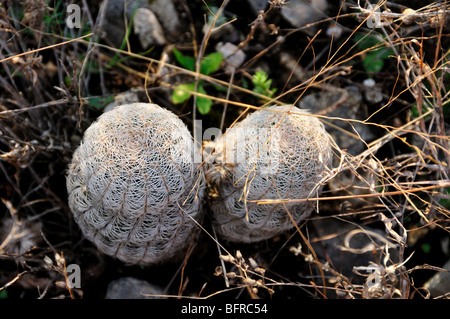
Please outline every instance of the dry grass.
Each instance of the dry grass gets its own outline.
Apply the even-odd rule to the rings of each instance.
[[[430,294],[422,285],[449,260],[450,203],[449,64],[449,4],[411,2],[418,7],[408,12],[403,4],[380,1],[377,8],[358,7],[358,1],[330,5],[327,17],[315,23],[315,33],[306,36],[304,29],[274,28],[269,21],[277,22],[277,0],[250,25],[247,16],[239,16],[232,22],[245,37],[238,46],[247,52],[247,61],[233,75],[220,71],[210,77],[178,67],[173,59],[166,61],[173,45],[196,53],[197,66],[207,51],[212,51],[217,40],[210,37],[212,29],[202,37],[202,1],[179,1],[179,9],[186,14],[191,37],[141,55],[130,46],[122,50],[112,47],[100,37],[105,17],[102,5],[88,5],[86,0],[78,2],[83,11],[83,29],[68,29],[53,1],[43,1],[37,6],[28,1],[21,5],[13,1],[1,1],[0,10],[0,298],[102,298],[108,282],[121,275],[132,274],[164,286],[171,297],[314,298],[429,298]],[[207,217],[199,230],[204,239],[193,248],[181,264],[147,268],[127,266],[99,254],[91,244],[83,239],[68,209],[65,182],[66,169],[85,129],[101,112],[101,108],[116,95],[133,87],[144,89],[147,99],[175,112],[194,130],[195,119],[203,119],[203,128],[229,126],[248,112],[269,104],[295,103],[313,92],[342,92],[341,98],[316,114],[330,129],[364,146],[358,153],[336,148],[336,166],[329,173],[324,194],[318,199],[317,214],[288,234],[261,243],[249,245],[231,245],[216,239]],[[213,111],[205,117],[197,113],[196,98],[181,106],[174,106],[168,98],[178,76],[203,81],[225,88],[215,94],[196,93],[195,97],[207,97],[215,101]],[[381,102],[373,104],[367,95],[368,116],[358,119],[333,115],[350,97],[343,87],[354,85],[363,92],[381,94]],[[327,241],[341,235],[345,237],[344,243],[336,248],[345,256],[373,253],[372,263],[354,264],[351,276],[335,265],[326,248]],[[278,90],[274,99],[254,93],[248,83],[251,74],[265,62]],[[384,59],[383,70],[369,74],[361,61],[386,47],[394,54]],[[67,284],[67,264],[79,264],[82,270],[81,289],[71,289]],[[354,230],[335,229],[324,235],[317,224],[338,221]],[[369,237],[373,244],[366,250],[351,245],[353,237],[362,233]],[[279,54],[287,51],[297,60],[294,68],[282,70]],[[364,126],[374,132],[375,138],[366,141],[359,134],[356,126]],[[372,91],[360,83],[370,75],[377,85]],[[377,35],[379,42],[363,48],[364,38]],[[340,28],[343,34],[330,37],[325,32],[331,26]],[[378,28],[367,28],[368,21],[378,21]],[[293,77],[296,71],[302,71],[302,81]],[[306,199],[289,198],[277,201],[302,201]],[[449,292],[436,298],[449,298]]]

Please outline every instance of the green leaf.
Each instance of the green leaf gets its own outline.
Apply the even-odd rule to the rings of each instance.
[[[252,77],[252,81],[254,85],[256,85],[261,86],[265,84],[265,83],[268,79],[268,74],[264,71],[257,71]]]
[[[272,97],[275,92],[276,92],[276,88],[271,89],[272,81],[273,80],[269,78],[268,74],[264,71],[257,71],[252,77],[252,82],[254,86],[253,92],[264,95],[270,97]]]
[[[445,198],[441,198],[443,199],[440,199],[439,204],[446,208],[446,209],[450,209],[450,199]],[[450,187],[446,187],[443,193],[447,195],[450,195]]]
[[[223,58],[222,53],[218,52],[214,52],[207,55],[202,59],[200,67],[200,73],[203,74],[208,75],[218,70],[218,68],[219,68]]]
[[[384,61],[394,54],[393,50],[389,48],[380,48],[382,49],[378,49],[371,51],[367,55],[364,59],[364,67],[367,72],[379,72],[383,69],[384,65]]]
[[[198,97],[197,100],[197,108],[200,114],[204,115],[209,113],[211,109],[213,103],[211,99],[202,97]],[[206,92],[202,85],[199,85],[198,90],[199,93],[206,94]]]
[[[90,97],[88,98],[89,102],[88,105],[98,110],[100,110],[104,109],[107,105],[113,101],[114,101],[114,96],[110,95],[112,96],[98,97]]]
[[[184,83],[186,84],[181,84],[176,87],[172,95],[172,102],[175,104],[179,104],[183,103],[188,99],[189,99],[191,95],[195,88],[195,83]]]
[[[213,87],[218,91],[223,93],[227,93],[228,92],[228,88],[220,85],[212,84]],[[231,92],[233,92],[233,90],[231,87]]]
[[[183,103],[190,98],[195,91],[195,82],[191,83],[187,83],[178,85],[175,89],[172,95],[172,102],[175,104],[179,104]],[[213,103],[211,99],[202,97],[197,97],[197,108],[200,113],[204,115],[209,113],[211,109]],[[198,90],[199,93],[206,94],[204,87],[199,83]]]
[[[363,60],[364,68],[368,73],[374,73],[379,72],[383,69],[384,65],[384,60],[379,58],[375,55],[374,54],[370,54]]]
[[[373,36],[364,34],[356,34],[355,37],[356,46],[362,51],[373,47],[379,45],[383,38],[382,36],[375,35]]]
[[[394,55],[393,49],[380,45],[384,39],[380,36],[376,36],[356,35],[355,38],[357,48],[361,50],[365,50],[370,49],[363,58],[363,65],[366,72],[371,73],[380,72],[383,68],[386,60],[392,55]]]
[[[421,248],[423,252],[427,254],[430,253],[431,249],[431,245],[429,243],[425,243],[423,244],[422,244]]]
[[[174,48],[173,51],[175,57],[180,64],[187,69],[193,71],[195,70],[195,61],[193,57],[186,56],[181,53],[181,52]]]
[[[71,80],[69,76],[67,74],[64,78],[64,82],[66,85],[67,86],[71,86]]]
[[[446,120],[450,120],[450,101],[446,100],[448,101],[443,102],[442,107],[443,107],[443,111],[444,119]]]
[[[411,115],[414,119],[415,118],[419,117],[419,113],[417,103],[413,103],[411,107]],[[427,112],[428,111],[425,105],[423,103],[422,108],[422,114]],[[431,116],[429,115],[425,118],[429,118]]]
[[[6,290],[2,290],[1,292],[0,290],[0,299],[6,299],[8,298],[8,294]]]

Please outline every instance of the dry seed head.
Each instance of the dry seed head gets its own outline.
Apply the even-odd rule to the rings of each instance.
[[[38,244],[41,240],[41,229],[42,225],[40,222],[25,220],[19,220],[15,214],[12,218],[6,218],[0,221],[0,253],[9,255],[22,256]],[[10,204],[5,202],[6,205]]]
[[[403,13],[402,19],[405,24],[411,24],[415,19],[414,15],[416,14],[416,11],[410,8],[406,8],[402,13]]]
[[[69,196],[69,205],[76,221],[86,237],[94,243],[100,251],[130,264],[155,264],[169,260],[183,251],[190,242],[195,225],[194,220],[200,219],[200,199],[203,193],[201,173],[194,164],[192,136],[182,121],[172,113],[154,104],[137,103],[119,106],[99,117],[97,121],[86,130],[82,143],[75,152],[67,177],[67,185]]]
[[[211,199],[211,209],[216,229],[221,238],[235,242],[254,242],[270,238],[294,227],[290,215],[296,224],[308,217],[313,209],[313,202],[262,204],[256,202],[263,199],[301,199],[319,195],[321,188],[319,184],[331,163],[332,156],[331,141],[321,122],[307,112],[290,105],[285,106],[271,106],[255,112],[229,130],[217,140],[212,155],[214,159],[208,163],[205,175],[210,186],[217,193]],[[233,168],[226,177],[219,181],[213,171],[221,169],[225,164]]]

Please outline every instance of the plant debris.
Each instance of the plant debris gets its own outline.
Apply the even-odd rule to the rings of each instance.
[[[450,80],[449,63],[450,5],[445,1],[386,1],[371,5],[363,1],[253,1],[249,0],[173,1],[155,1],[149,6],[139,1],[69,1],[0,1],[0,299],[72,298],[105,299],[109,283],[120,277],[132,277],[162,288],[164,296],[198,298],[210,297],[291,299],[310,298],[399,298],[403,299],[450,298],[450,288],[437,287],[433,275],[448,273],[450,226]],[[131,266],[102,254],[82,234],[69,210],[66,176],[69,165],[86,129],[103,113],[105,108],[126,92],[138,92],[139,102],[154,103],[174,113],[186,124],[196,141],[213,142],[213,136],[207,136],[208,128],[219,127],[223,133],[248,114],[263,107],[277,104],[301,107],[320,100],[323,106],[309,111],[320,120],[339,146],[335,151],[333,166],[312,214],[289,231],[263,241],[247,244],[231,243],[218,239],[211,224],[209,206],[204,204],[206,216],[198,228],[200,239],[183,254],[182,262],[148,266]],[[152,13],[157,39],[143,39],[142,28],[133,25],[135,14]],[[172,102],[173,91],[188,83],[187,98],[176,104]],[[206,56],[215,56],[225,42],[229,51],[214,60],[214,65],[205,72]],[[292,9],[300,3],[313,13],[302,20]],[[279,198],[278,203],[301,203],[305,198]],[[190,68],[180,62],[180,57],[189,57]],[[260,80],[255,88],[255,74],[264,75]],[[336,227],[335,221],[352,227]]]

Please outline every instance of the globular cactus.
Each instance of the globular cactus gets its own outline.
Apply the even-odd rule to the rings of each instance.
[[[154,104],[136,103],[117,107],[103,114],[85,132],[82,143],[75,151],[67,176],[67,186],[69,197],[69,205],[76,221],[85,236],[94,243],[101,252],[119,259],[129,264],[155,264],[167,261],[180,254],[190,242],[196,225],[201,216],[200,202],[203,194],[203,174],[194,163],[194,143],[191,135],[184,123],[173,113]]]
[[[298,223],[308,217],[313,209],[313,202],[293,202],[258,204],[259,200],[301,199],[318,196],[322,188],[320,184],[331,164],[332,156],[331,140],[321,122],[307,112],[291,105],[284,106],[271,106],[257,111],[238,123],[204,150],[208,154],[208,148],[213,149],[207,160],[205,175],[212,192],[210,206],[216,231],[221,238],[229,241],[249,243],[267,239],[294,227],[294,222]]]

